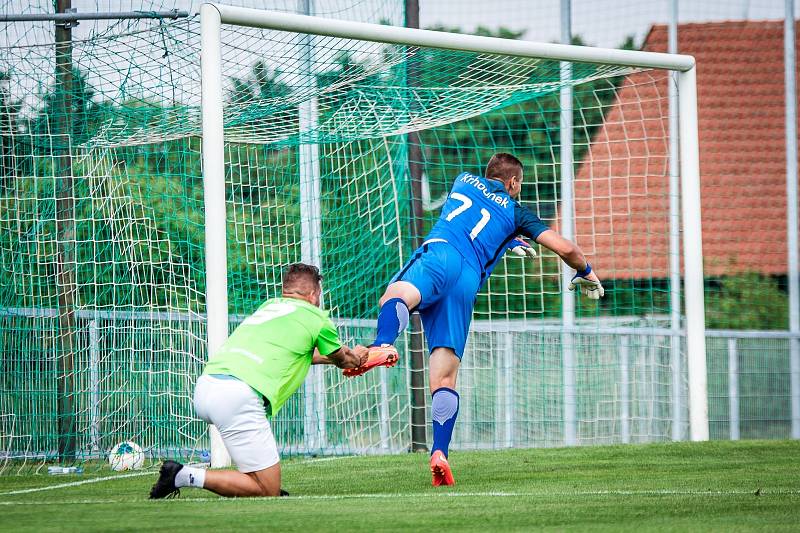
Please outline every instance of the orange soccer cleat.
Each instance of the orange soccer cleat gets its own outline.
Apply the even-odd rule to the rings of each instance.
[[[389,344],[381,344],[383,345],[370,347],[367,360],[364,364],[358,367],[350,369],[344,369],[342,374],[348,377],[352,377],[359,376],[371,369],[379,366],[392,367],[397,364],[399,357],[397,350],[393,345]]]
[[[437,449],[430,458],[430,467],[432,475],[432,486],[451,486],[456,484],[448,461],[443,452]]]

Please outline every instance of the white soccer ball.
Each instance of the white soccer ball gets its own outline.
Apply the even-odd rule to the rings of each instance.
[[[145,455],[143,451],[139,445],[131,441],[125,441],[114,446],[109,454],[108,459],[112,470],[119,471],[135,470],[141,468],[144,464]]]

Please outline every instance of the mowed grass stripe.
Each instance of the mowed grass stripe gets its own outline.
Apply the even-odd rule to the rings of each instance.
[[[572,531],[648,531],[681,530],[797,531],[800,518],[800,441],[744,441],[514,450],[451,453],[457,482],[456,487],[431,488],[426,454],[411,454],[284,462],[284,487],[293,495],[287,498],[221,499],[208,492],[184,488],[180,499],[150,502],[146,495],[156,476],[155,468],[134,477],[104,476],[103,481],[65,486],[64,479],[45,476],[0,476],[0,490],[18,491],[47,486],[59,488],[13,495],[0,494],[0,531],[91,531],[168,529],[178,531],[217,530],[298,532],[363,531],[526,531],[544,529]]]
[[[610,496],[700,496],[717,497],[751,495],[757,495],[752,491],[694,491],[660,490],[628,491],[618,490],[596,491],[544,492],[444,492],[436,494],[430,492],[386,494],[309,495],[278,498],[226,498],[180,497],[163,501],[168,503],[177,502],[193,503],[200,502],[212,502],[221,503],[228,502],[260,504],[268,503],[283,504],[287,502],[309,500],[386,499],[449,498],[510,498],[514,497],[543,498]],[[12,506],[17,505],[36,506],[51,505],[96,504],[101,505],[131,503],[130,497],[123,499],[114,499],[47,501],[0,501],[0,505]],[[800,495],[800,490],[759,490],[757,496]],[[165,504],[160,501],[152,504]]]

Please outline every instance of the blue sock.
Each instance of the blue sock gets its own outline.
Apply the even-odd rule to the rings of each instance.
[[[448,457],[448,450],[459,408],[459,396],[456,391],[446,387],[442,387],[433,392],[431,410],[432,414],[433,438],[433,444],[431,453],[437,450],[441,450]]]
[[[403,300],[399,298],[392,298],[384,303],[381,307],[378,318],[377,333],[373,346],[379,346],[382,344],[393,344],[399,335],[407,326],[409,319],[409,312],[408,308]]]

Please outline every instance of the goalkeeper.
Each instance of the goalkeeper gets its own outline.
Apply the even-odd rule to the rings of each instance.
[[[524,236],[553,251],[568,265],[577,271],[569,286],[570,290],[578,289],[592,300],[604,296],[604,289],[579,247],[549,228],[534,214],[513,199],[520,193],[523,177],[523,165],[512,154],[498,153],[489,160],[484,177],[464,172],[457,176],[438,221],[422,245],[400,271],[394,276],[380,300],[377,337],[370,348],[367,362],[360,367],[343,371],[346,376],[357,376],[376,366],[395,366],[399,355],[392,344],[407,325],[410,311],[419,309],[430,354],[429,381],[432,394],[433,443],[430,464],[433,486],[455,484],[447,458],[449,445],[459,406],[459,396],[455,389],[459,365],[463,354],[476,295],[505,251],[510,250],[518,255],[535,257],[534,249],[519,236]]]
[[[163,462],[158,479],[149,494],[152,499],[162,498],[176,494],[181,487],[204,488],[224,496],[279,496],[282,492],[278,449],[267,416],[274,416],[305,379],[311,364],[332,364],[345,369],[357,367],[366,361],[367,349],[361,345],[351,349],[341,344],[335,327],[326,313],[320,309],[321,277],[316,267],[300,263],[289,266],[283,276],[282,297],[268,300],[236,329],[205,368],[195,386],[194,405],[199,417],[218,428],[228,451],[239,470],[207,470],[182,465],[174,461]]]

